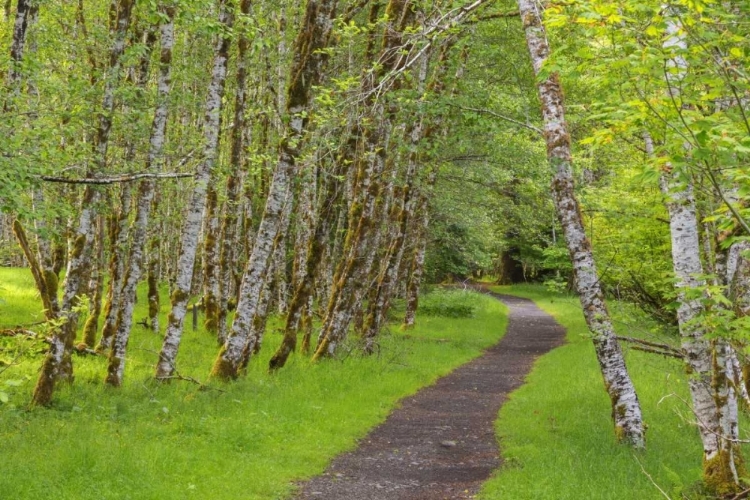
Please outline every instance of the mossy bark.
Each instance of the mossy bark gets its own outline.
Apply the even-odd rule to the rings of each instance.
[[[126,357],[126,351],[132,326],[133,313],[136,301],[136,289],[144,270],[143,265],[148,233],[148,228],[154,199],[155,183],[151,178],[140,183],[138,191],[132,241],[128,267],[123,282],[121,306],[118,311],[115,337],[109,357],[106,384],[119,387],[123,381]],[[164,16],[160,29],[160,70],[158,82],[157,104],[152,122],[148,154],[145,167],[146,171],[159,171],[163,162],[163,150],[166,137],[166,129],[168,114],[168,103],[171,86],[171,73],[172,51],[174,43],[174,20],[176,13],[176,8],[170,5],[161,7],[161,12]],[[154,305],[153,295],[149,297],[149,315],[158,316],[158,285],[155,281],[155,277],[149,276],[149,289],[156,297],[157,301]]]
[[[207,195],[210,186],[213,182],[213,171],[219,152],[219,141],[221,133],[221,120],[232,27],[234,20],[234,6],[231,1],[219,0],[219,21],[225,28],[217,40],[214,52],[212,74],[205,106],[203,159],[196,172],[195,183],[181,237],[181,246],[177,269],[177,273],[167,328],[155,373],[156,379],[168,379],[174,372],[177,355],[182,337],[184,320],[191,288],[200,232]]]
[[[205,313],[204,326],[209,334],[216,336],[218,329],[219,303],[220,297],[220,267],[219,256],[220,252],[219,233],[220,229],[219,220],[218,193],[214,187],[210,187],[207,194],[205,213],[206,223],[204,228],[203,261],[203,302]]]
[[[327,180],[317,221],[315,225],[313,237],[309,240],[307,249],[302,252],[305,256],[304,269],[295,269],[295,274],[298,278],[294,294],[287,313],[283,338],[280,346],[269,361],[269,370],[274,371],[284,366],[289,356],[296,348],[298,334],[301,328],[309,326],[303,323],[311,306],[310,301],[314,291],[314,281],[320,264],[327,245],[327,240],[336,214],[336,205],[340,198],[342,190],[339,183],[336,179],[340,169]]]
[[[116,329],[117,315],[120,308],[121,294],[126,265],[127,245],[129,237],[128,224],[131,201],[131,189],[130,185],[123,185],[121,193],[119,207],[116,214],[110,219],[109,226],[110,255],[109,270],[109,279],[104,309],[104,321],[100,341],[96,348],[97,352],[105,352],[110,350]]]
[[[548,160],[554,171],[552,186],[553,198],[573,265],[576,285],[587,324],[590,330],[605,387],[610,397],[614,424],[619,439],[637,448],[645,447],[645,432],[640,405],[634,386],[627,370],[621,349],[615,338],[615,334],[606,305],[590,243],[586,236],[578,203],[575,193],[571,159],[571,145],[565,118],[564,98],[558,74],[554,73],[542,77],[542,69],[549,55],[550,51],[539,5],[532,0],[519,0],[518,5],[534,72],[540,78],[537,83],[538,93],[541,103]]]
[[[377,250],[380,232],[376,226],[379,222],[380,212],[384,208],[381,197],[382,177],[386,169],[386,146],[391,131],[392,109],[385,110],[385,103],[374,100],[373,91],[380,83],[382,78],[401,68],[405,62],[404,53],[404,31],[415,21],[414,7],[408,1],[390,0],[386,8],[388,23],[383,33],[382,47],[377,58],[380,64],[378,71],[365,75],[361,83],[361,93],[366,96],[367,120],[363,121],[360,132],[366,153],[358,158],[356,190],[349,211],[349,224],[343,250],[343,258],[338,264],[313,360],[333,355],[340,342],[345,338],[356,310],[361,304],[371,266]],[[400,83],[398,79],[393,85],[396,89]]]
[[[258,309],[259,298],[269,266],[269,262],[282,220],[282,213],[307,128],[313,87],[319,84],[328,55],[323,49],[328,46],[336,4],[335,0],[308,0],[301,28],[293,49],[293,60],[287,92],[286,111],[289,120],[279,145],[279,154],[264,212],[252,252],[240,288],[240,296],[231,330],[214,364],[212,375],[221,378],[233,378],[238,376],[254,319]]]
[[[226,200],[220,234],[221,247],[219,262],[219,290],[217,324],[217,340],[220,345],[225,342],[227,335],[227,322],[230,300],[234,298],[234,281],[235,263],[238,252],[234,249],[239,247],[237,237],[242,205],[240,196],[242,188],[241,174],[244,160],[245,136],[245,116],[247,105],[247,91],[246,87],[248,63],[248,51],[250,47],[250,40],[247,34],[247,26],[238,25],[238,51],[234,113],[234,125],[231,136],[230,169],[226,182]],[[250,14],[251,0],[240,0],[240,12],[243,19]]]
[[[46,319],[50,320],[56,318],[56,313],[49,298],[47,279],[44,272],[38,262],[34,253],[29,244],[27,236],[22,224],[16,219],[12,223],[13,232],[16,237],[23,252],[29,264],[30,269],[41,298]]]
[[[95,239],[95,244],[94,253],[96,256],[96,261],[93,265],[91,275],[89,281],[89,294],[90,299],[89,314],[84,324],[83,333],[83,343],[89,348],[94,348],[96,343],[96,336],[102,309],[102,294],[104,277],[102,269],[104,261],[104,220],[100,217],[97,221],[97,235]]]

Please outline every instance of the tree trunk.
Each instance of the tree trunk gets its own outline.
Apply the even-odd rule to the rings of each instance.
[[[227,33],[220,36],[216,46],[213,64],[212,77],[206,102],[204,129],[205,144],[203,160],[200,164],[196,173],[195,184],[181,238],[181,246],[175,286],[171,299],[171,311],[169,316],[167,329],[157,365],[155,375],[157,379],[168,379],[174,372],[176,358],[182,336],[184,319],[190,294],[196,255],[207,194],[213,176],[212,172],[217,158],[221,125],[222,100],[224,92],[230,43],[231,39],[229,35],[233,22],[232,5],[228,5],[225,0],[219,0],[219,22],[227,28]]]
[[[672,257],[678,292],[678,309],[677,313],[686,365],[690,375],[688,382],[703,446],[703,474],[705,483],[715,492],[722,495],[740,490],[736,480],[739,463],[739,448],[729,440],[736,436],[736,423],[733,415],[736,411],[736,396],[730,388],[727,373],[727,353],[728,343],[722,339],[709,340],[699,318],[704,312],[701,296],[694,293],[706,284],[698,277],[704,274],[700,258],[700,240],[691,183],[686,186],[675,178],[671,182],[664,174],[661,181],[661,188],[667,199],[672,240]]]
[[[219,239],[220,233],[218,195],[215,186],[210,186],[207,195],[205,214],[205,220],[203,254],[203,296],[202,301],[205,314],[204,326],[209,334],[216,337],[218,330],[220,283],[220,264],[219,260],[220,248]]]
[[[109,235],[110,245],[109,280],[106,299],[104,307],[104,322],[100,342],[96,348],[97,352],[105,352],[110,350],[116,329],[117,316],[120,308],[121,294],[126,262],[128,237],[128,222],[131,203],[131,187],[123,184],[121,194],[119,211],[111,218]]]
[[[127,345],[132,327],[132,318],[136,300],[136,287],[141,278],[150,214],[153,204],[155,183],[153,179],[145,179],[139,186],[135,221],[128,269],[123,281],[121,306],[118,310],[116,325],[116,332],[109,356],[108,370],[106,384],[117,387],[122,384],[124,373]],[[175,7],[171,5],[163,5],[161,10],[165,17],[161,29],[160,71],[158,85],[157,105],[152,123],[148,157],[145,170],[157,172],[162,164],[163,148],[165,142],[168,113],[168,101],[171,85],[171,72],[172,50],[174,43],[174,27]],[[153,287],[149,276],[149,288]],[[150,311],[152,306],[150,297],[149,302]]]
[[[95,246],[94,250],[95,262],[89,280],[89,294],[90,298],[89,315],[84,325],[83,334],[83,343],[89,348],[94,348],[96,343],[96,335],[101,314],[102,304],[102,294],[104,275],[102,269],[104,261],[104,219],[98,216],[97,223],[97,235],[95,239]]]
[[[336,179],[337,173],[327,178],[325,194],[321,198],[321,208],[314,229],[314,236],[308,239],[307,249],[302,249],[298,247],[297,251],[305,254],[305,263],[302,269],[297,268],[301,261],[297,261],[295,265],[296,287],[287,313],[282,343],[272,357],[269,363],[269,370],[274,371],[284,366],[290,354],[296,349],[297,337],[303,322],[304,316],[311,306],[310,301],[313,295],[315,278],[325,250],[329,233],[336,215],[336,204],[341,195],[342,189]],[[341,161],[336,164],[341,166]]]
[[[32,399],[32,404],[45,405],[50,403],[56,382],[60,380],[72,380],[72,367],[71,354],[76,332],[78,315],[73,309],[75,299],[83,289],[83,281],[90,268],[90,257],[93,240],[93,219],[100,192],[88,185],[84,191],[78,225],[73,238],[73,244],[69,256],[61,310],[64,322],[51,337],[49,350],[42,367]],[[118,0],[115,23],[111,28],[113,39],[109,54],[109,62],[108,73],[105,77],[104,92],[94,144],[95,168],[100,171],[105,171],[114,103],[115,87],[120,78],[121,57],[125,48],[125,41],[131,18],[134,0]]]
[[[548,159],[555,172],[552,184],[553,198],[571,257],[578,292],[587,324],[593,335],[593,341],[606,389],[611,399],[613,419],[617,438],[638,448],[644,447],[645,441],[641,409],[635,389],[628,373],[620,347],[615,338],[615,334],[605,302],[590,244],[586,236],[578,203],[575,196],[571,162],[570,140],[565,119],[563,93],[557,72],[537,82],[539,97],[541,102]],[[539,77],[543,66],[549,55],[549,48],[539,6],[533,0],[519,0],[518,5],[535,74]]]
[[[273,248],[281,225],[283,208],[301,148],[309,118],[307,115],[310,109],[312,88],[321,81],[323,66],[328,57],[323,50],[328,44],[337,0],[308,0],[304,21],[294,47],[294,61],[290,74],[286,111],[289,117],[284,137],[281,141],[278,160],[271,183],[264,213],[240,288],[240,298],[230,333],[215,362],[212,371],[212,375],[225,379],[238,377],[254,316],[258,311],[259,296],[266,277]]]
[[[361,303],[370,268],[376,252],[379,238],[378,218],[382,203],[381,197],[382,177],[386,169],[386,150],[391,131],[391,121],[394,109],[386,110],[383,103],[374,101],[373,91],[383,78],[402,67],[405,62],[404,33],[412,24],[415,18],[414,5],[400,0],[390,0],[386,8],[386,15],[389,21],[384,31],[382,48],[377,60],[381,63],[377,74],[368,73],[363,79],[361,91],[367,98],[369,124],[365,125],[361,135],[365,145],[365,154],[358,159],[357,178],[355,186],[354,199],[349,212],[349,225],[342,259],[337,267],[327,308],[313,361],[333,355],[338,345],[345,337],[357,308]],[[400,82],[400,78],[392,85],[397,88]]]
[[[220,286],[217,323],[217,340],[221,346],[226,340],[227,334],[227,320],[229,309],[229,299],[233,296],[234,286],[234,265],[238,253],[234,248],[238,246],[237,237],[238,222],[241,214],[241,172],[243,164],[243,154],[245,142],[245,116],[247,105],[246,87],[248,60],[247,53],[250,47],[250,41],[242,25],[239,29],[234,118],[230,159],[230,170],[226,183],[226,200],[220,238],[221,248],[219,263]],[[240,11],[243,16],[249,15],[251,4],[250,0],[240,0]]]

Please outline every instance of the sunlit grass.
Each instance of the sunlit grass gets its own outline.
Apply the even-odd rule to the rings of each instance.
[[[129,347],[125,387],[115,390],[103,386],[107,360],[97,357],[75,357],[76,383],[57,392],[52,409],[26,409],[44,345],[16,338],[0,337],[0,360],[13,359],[18,351],[30,348],[20,363],[0,374],[0,389],[10,394],[10,402],[0,407],[0,499],[222,499],[265,500],[288,497],[293,487],[291,482],[321,473],[333,456],[356,445],[356,441],[387,416],[399,400],[479,354],[499,339],[506,327],[505,307],[492,298],[476,295],[477,312],[470,318],[418,317],[418,327],[405,333],[396,331],[382,338],[379,355],[363,359],[354,350],[342,361],[334,360],[311,365],[306,357],[292,356],[288,365],[275,376],[266,374],[268,359],[279,342],[278,319],[271,322],[262,353],[251,362],[248,376],[228,385],[209,380],[209,391],[182,380],[159,386],[151,378],[161,339],[159,335],[135,325]],[[41,311],[27,270],[0,269],[0,328],[37,321]],[[205,381],[217,349],[216,342],[202,329],[194,333],[188,325],[177,364],[181,374]],[[141,288],[135,320],[145,317],[147,301]],[[20,387],[5,385],[6,381],[20,382]],[[163,306],[161,319],[164,324],[167,307]]]
[[[550,293],[540,286],[492,287],[497,291],[531,298],[567,329],[567,344],[540,358],[523,386],[513,394],[500,411],[497,429],[505,462],[503,468],[484,487],[481,498],[485,500],[505,499],[564,500],[596,499],[635,500],[664,498],[648,478],[646,473],[674,499],[682,499],[684,494],[695,498],[695,485],[700,480],[702,451],[696,428],[689,424],[693,417],[681,398],[688,400],[686,378],[679,361],[626,349],[627,363],[638,392],[647,425],[647,451],[639,453],[616,443],[610,417],[610,406],[577,298]],[[612,301],[610,305],[618,332],[623,335],[652,338],[657,326],[629,306]]]

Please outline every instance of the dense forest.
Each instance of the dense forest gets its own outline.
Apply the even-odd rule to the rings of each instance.
[[[684,420],[702,450],[700,496],[745,499],[749,491],[740,430],[750,406],[750,355],[747,332],[750,319],[750,78],[750,4],[746,1],[678,0],[670,1],[308,0],[6,0],[0,28],[0,105],[0,265],[9,269],[0,282],[0,410],[38,416],[64,406],[75,386],[106,386],[111,393],[147,383],[160,388],[182,384],[220,393],[264,371],[281,383],[290,363],[320,365],[388,357],[394,330],[410,339],[420,337],[419,322],[435,316],[467,321],[478,306],[450,292],[452,286],[543,284],[550,294],[578,296],[586,325],[586,339],[606,392],[612,438],[630,453],[649,453],[649,426],[631,373],[630,350],[681,363],[675,372],[685,379]],[[606,301],[630,304],[651,328],[649,336],[621,330]],[[29,312],[16,306],[18,276],[28,277]],[[181,353],[199,335],[202,357]],[[670,495],[654,482],[654,498]]]

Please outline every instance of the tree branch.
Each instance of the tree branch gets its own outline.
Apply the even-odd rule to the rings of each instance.
[[[47,182],[71,184],[98,185],[106,185],[111,184],[133,182],[138,180],[150,178],[155,179],[163,179],[186,178],[194,177],[195,173],[141,173],[139,174],[126,175],[111,177],[72,179],[63,177],[47,176],[40,176],[39,179]]]
[[[470,111],[482,114],[486,114],[500,119],[532,131],[542,136],[544,135],[543,130],[530,124],[522,122],[498,113],[489,109],[473,108],[461,106],[449,103],[448,105],[453,107],[467,111]]]

